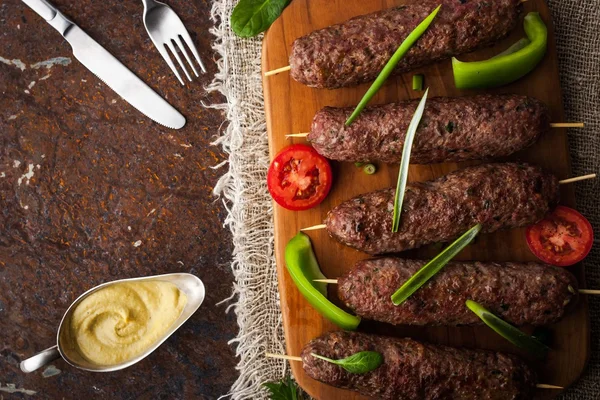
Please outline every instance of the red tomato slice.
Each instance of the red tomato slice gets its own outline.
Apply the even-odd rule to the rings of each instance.
[[[528,245],[531,251],[541,260],[549,264],[560,266],[570,266],[584,259],[591,250],[593,242],[593,232],[591,224],[585,217],[575,210],[564,206],[558,206],[553,212],[544,219],[536,224],[527,228],[526,235]]]
[[[277,155],[271,164],[267,177],[268,188],[271,195],[276,202],[283,207],[290,210],[305,210],[314,207],[322,202],[329,193],[332,183],[332,171],[328,161],[311,147],[303,144],[296,144],[285,148]]]

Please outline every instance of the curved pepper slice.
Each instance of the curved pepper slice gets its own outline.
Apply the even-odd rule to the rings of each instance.
[[[319,266],[312,248],[310,238],[304,233],[300,232],[287,243],[285,250],[285,260],[287,269],[299,291],[312,306],[322,315],[341,328],[348,330],[355,330],[360,323],[361,319],[344,311],[327,299],[327,284],[323,283],[314,282],[315,279],[324,279],[325,277],[320,270]]]
[[[515,81],[532,71],[544,57],[547,47],[547,29],[538,12],[529,12],[524,19],[524,27],[529,43],[525,45],[525,39],[521,39],[506,51],[488,60],[472,62],[462,62],[453,57],[452,62],[455,84],[458,89],[483,88],[488,88],[505,85]]]
[[[531,43],[529,39],[527,38],[521,38],[521,39],[502,52],[492,57],[491,59],[495,59],[501,57],[512,54],[518,51],[519,51],[527,46]]]

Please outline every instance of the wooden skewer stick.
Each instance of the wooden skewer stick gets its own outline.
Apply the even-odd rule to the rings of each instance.
[[[324,224],[319,224],[321,225],[317,225],[310,227],[302,229],[300,230],[303,231],[307,231],[318,230],[326,228],[326,225]]]
[[[565,122],[563,123],[552,123],[549,125],[553,128],[582,128],[586,125],[582,122]],[[303,132],[305,133],[301,133],[287,134],[285,135],[287,139],[294,138],[304,138],[308,136],[310,134],[307,132]]]
[[[585,124],[582,122],[570,122],[572,123],[567,122],[565,123],[552,123],[549,125],[553,128],[581,128],[585,127]]]
[[[310,134],[308,133],[297,133],[295,134],[289,134],[285,135],[287,139],[294,138],[304,138],[308,136]]]
[[[590,174],[582,176],[567,179],[559,181],[559,184],[566,184],[580,181],[585,180],[591,179],[595,179],[597,175],[595,174]]]
[[[283,359],[291,361],[297,361],[301,362],[303,361],[301,357],[292,356],[284,355],[269,353],[265,353],[265,356],[271,358]],[[563,387],[554,385],[544,384],[537,384],[536,387],[542,389],[564,389]]]
[[[285,360],[296,361],[302,361],[302,358],[293,356],[284,355],[269,353],[265,353],[265,356],[270,358],[287,359]]]
[[[600,290],[583,289],[579,289],[579,293],[581,294],[596,295],[600,295]]]
[[[288,65],[288,66],[283,67],[273,70],[266,72],[265,72],[264,76],[266,77],[274,75],[291,70],[291,66]]]
[[[554,385],[544,384],[537,384],[536,387],[542,389],[564,389],[564,387]]]
[[[326,283],[331,284],[338,284],[338,280],[336,279],[315,279],[314,282]]]

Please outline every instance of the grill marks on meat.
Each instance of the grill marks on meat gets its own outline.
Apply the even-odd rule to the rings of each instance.
[[[501,318],[515,325],[544,325],[556,322],[563,317],[567,305],[572,304],[577,297],[577,279],[565,269],[538,263],[516,263],[450,262],[426,284],[399,306],[395,306],[390,300],[392,294],[427,262],[420,260],[409,260],[391,257],[360,261],[355,268],[340,278],[338,282],[338,297],[354,312],[364,318],[399,325],[442,325],[447,326],[481,324],[481,320],[465,306],[465,301],[469,299],[476,301]]]
[[[482,233],[525,226],[541,220],[545,214],[558,204],[559,190],[557,178],[539,168],[525,164],[504,163],[500,164],[488,164],[462,169],[432,181],[407,184],[399,231],[392,234],[393,205],[395,189],[391,188],[365,194],[346,201],[329,212],[325,221],[329,234],[343,244],[371,254],[380,254],[398,252],[436,242],[445,242],[455,239],[479,222],[483,225]]]
[[[356,85],[374,80],[409,33],[439,5],[440,1],[425,0],[416,4],[397,7],[353,18],[343,23],[315,31],[298,39],[293,43],[290,57],[291,75],[297,81],[311,87],[331,89]],[[507,34],[516,26],[521,9],[519,0],[442,0],[442,7],[426,33],[419,39],[397,66],[395,74],[401,73],[457,55],[467,53],[493,43]]]
[[[462,349],[421,343],[411,339],[402,339],[368,335],[354,332],[329,332],[309,342],[303,350],[302,355],[304,371],[312,378],[335,387],[353,390],[365,395],[383,399],[415,400],[452,399],[474,400],[487,399],[532,399],[535,388],[535,375],[523,361],[512,355],[487,351]],[[365,374],[352,374],[335,365],[312,357],[312,353],[335,359],[340,359],[360,351],[378,351],[384,356],[384,362],[378,369]]]
[[[411,163],[424,164],[504,157],[530,146],[544,133],[549,130],[550,119],[547,107],[536,99],[519,95],[480,95],[470,97],[448,98],[435,98],[428,100],[411,152]],[[318,112],[313,120],[311,132],[307,138],[318,152],[325,157],[338,161],[400,163],[406,133],[419,101],[413,100],[403,102],[370,107],[364,110],[356,121],[348,127],[345,122],[354,109],[326,107]]]

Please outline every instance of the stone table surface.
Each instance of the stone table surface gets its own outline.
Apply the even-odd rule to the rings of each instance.
[[[143,116],[101,82],[73,57],[70,46],[55,30],[19,0],[2,0],[0,7],[0,239],[0,398],[102,399],[117,398],[170,399],[179,398],[214,399],[226,393],[236,377],[234,351],[227,343],[237,331],[234,315],[225,313],[225,306],[215,304],[231,295],[232,276],[228,267],[232,248],[229,232],[223,228],[224,208],[210,192],[222,171],[210,169],[225,158],[218,148],[211,146],[224,121],[224,115],[201,104],[223,101],[217,95],[208,95],[204,89],[216,71],[211,43],[210,1],[168,0],[190,31],[209,72],[183,88],[154,47],[142,24],[142,1],[82,1],[52,0],[56,6],[186,116],[188,123],[182,130],[167,130]],[[18,362],[55,343],[57,327],[65,310],[80,293],[105,281],[171,272],[191,272],[203,279],[208,295],[202,307],[178,332],[145,360],[123,371],[111,373],[89,373],[72,368],[59,359],[49,367],[27,375],[19,371]]]

